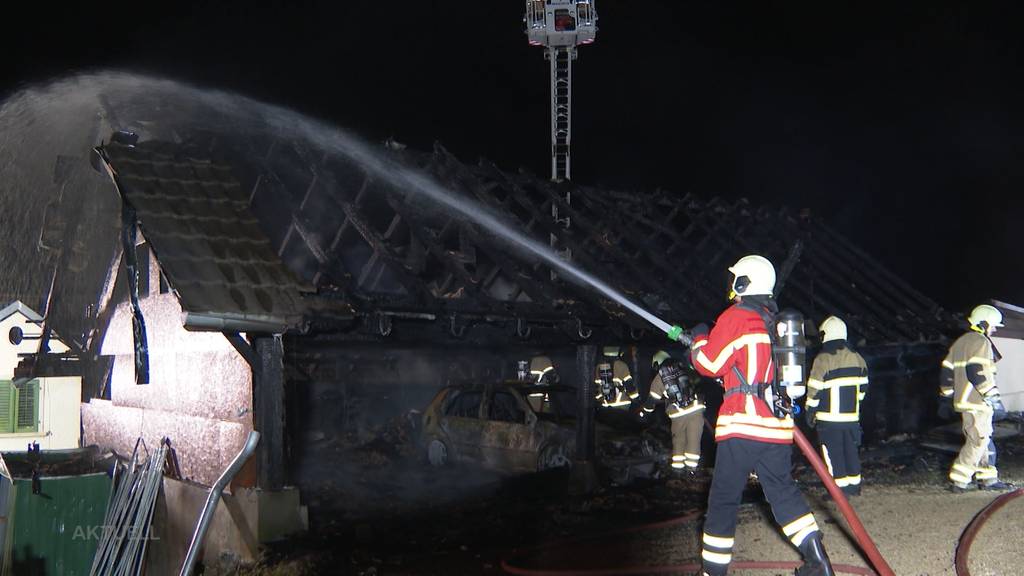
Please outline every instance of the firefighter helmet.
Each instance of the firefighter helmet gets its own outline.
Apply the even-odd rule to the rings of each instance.
[[[969,323],[973,326],[975,326],[987,331],[1004,326],[1002,314],[998,309],[990,305],[983,304],[974,308],[968,318]],[[981,325],[985,322],[985,326]]]
[[[837,340],[847,340],[847,327],[844,321],[835,316],[828,316],[822,323],[819,329],[822,335],[822,343]]]
[[[611,358],[618,358],[620,351],[619,347],[613,346],[607,346],[603,348],[603,356]]]
[[[663,350],[659,350],[659,351],[655,353],[652,359],[652,365],[656,367],[661,365],[665,360],[671,358],[670,354]]]
[[[734,275],[731,287],[731,297],[759,295],[772,295],[776,280],[776,273],[773,265],[767,258],[757,255],[748,255],[738,260],[733,266],[727,269]]]

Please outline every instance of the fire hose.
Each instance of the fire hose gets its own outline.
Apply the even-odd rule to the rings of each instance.
[[[896,576],[883,558],[841,490],[835,483],[824,464],[810,443],[798,428],[794,427],[794,438],[797,445],[808,460],[846,519],[859,545],[875,569],[842,564],[833,564],[833,569],[840,573],[874,576]],[[695,572],[702,568],[698,563],[646,566],[628,566],[612,568],[582,569],[535,569],[516,566],[504,558],[500,565],[505,572],[523,576],[609,576],[614,575]],[[685,523],[699,516],[699,511],[665,521],[637,526],[597,535],[601,537],[658,529]],[[794,569],[800,567],[801,562],[783,561],[738,561],[732,563],[732,567],[740,569]],[[564,546],[570,541],[563,541],[558,543],[539,546],[514,552],[512,557],[526,552]],[[958,576],[970,576],[966,571],[961,575],[958,568]],[[710,426],[705,418],[705,426]]]
[[[1024,489],[1018,489],[1002,495],[995,499],[979,512],[965,529],[960,538],[955,554],[955,572],[957,576],[971,576],[968,564],[968,557],[970,549],[977,534],[988,519],[998,510],[1014,499],[1024,495]]]

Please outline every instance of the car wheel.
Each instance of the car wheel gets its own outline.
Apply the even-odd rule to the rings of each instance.
[[[549,445],[544,448],[539,455],[538,468],[541,471],[571,467],[571,460],[564,445]]]
[[[438,467],[443,467],[448,466],[451,462],[447,445],[442,440],[436,439],[432,439],[427,446],[427,459],[431,466]]]

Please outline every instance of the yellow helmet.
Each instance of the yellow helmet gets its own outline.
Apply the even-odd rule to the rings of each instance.
[[[608,357],[616,358],[619,356],[620,348],[615,346],[607,346],[603,348],[603,356]]]
[[[730,299],[740,296],[765,295],[772,295],[776,280],[776,273],[773,265],[767,258],[757,255],[748,255],[738,260],[733,266],[727,269],[734,275],[731,287]]]
[[[969,323],[973,326],[986,330],[990,330],[1004,326],[1002,314],[998,309],[990,305],[983,304],[978,306],[973,309],[968,318]],[[984,322],[987,326],[980,326]]]
[[[671,357],[668,353],[663,350],[659,350],[659,351],[655,353],[652,359],[652,364],[655,366],[659,366],[667,359]]]
[[[822,343],[836,340],[846,340],[848,335],[847,332],[847,327],[844,321],[835,316],[828,316],[822,323],[819,329],[822,335]]]

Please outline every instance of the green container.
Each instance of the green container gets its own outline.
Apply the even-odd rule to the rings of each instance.
[[[111,480],[105,472],[77,476],[45,477],[41,479],[41,494],[33,494],[30,479],[14,479],[13,494],[13,512],[8,520],[5,548],[4,576],[85,576],[89,574],[99,540],[103,533],[103,524],[111,488]]]

